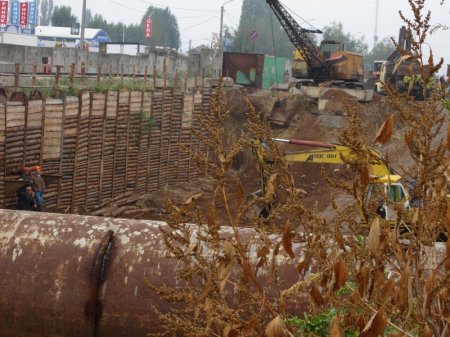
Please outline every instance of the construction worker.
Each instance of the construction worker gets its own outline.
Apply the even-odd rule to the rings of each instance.
[[[18,208],[19,210],[23,210],[30,211],[37,210],[37,205],[35,197],[35,193],[30,185],[26,185],[24,191],[19,193],[18,200]]]
[[[32,187],[33,190],[35,194],[36,203],[37,205],[38,211],[43,212],[44,208],[44,202],[45,184],[44,180],[41,175],[41,169],[39,165],[35,165],[37,166],[34,166],[34,173],[31,178],[32,182],[33,182]]]

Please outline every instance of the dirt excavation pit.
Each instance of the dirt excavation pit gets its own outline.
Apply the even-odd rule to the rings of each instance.
[[[268,91],[262,91],[247,96],[244,89],[228,89],[226,96],[230,113],[230,117],[225,126],[228,141],[233,142],[240,136],[248,109],[247,102],[251,103],[256,111],[264,115],[271,125],[275,138],[314,140],[333,143],[337,143],[339,133],[345,124],[346,113],[336,113],[335,106],[348,103],[347,94],[329,90],[326,97],[329,101],[330,109],[319,112],[316,102],[303,96],[284,93],[279,94]],[[307,163],[291,163],[289,166],[297,187],[306,192],[303,201],[307,207],[316,208],[328,221],[332,221],[334,213],[331,207],[331,200],[333,196],[340,206],[345,206],[353,202],[352,198],[329,186],[324,177],[351,180],[355,173],[342,165],[319,165]],[[132,218],[162,220],[167,216],[167,201],[172,200],[178,203],[182,203],[194,195],[201,195],[197,202],[202,209],[207,210],[216,186],[210,179],[200,177],[195,180],[165,187],[130,202],[125,197],[123,202],[127,206],[122,213],[114,216]],[[369,139],[374,139],[376,132],[391,112],[383,97],[377,95],[371,103],[354,103],[353,107],[358,109]],[[239,157],[232,173],[233,178],[239,178],[243,185],[245,192],[249,195],[260,188],[259,174],[251,153],[247,153]],[[402,140],[399,135],[394,135],[388,145],[378,148],[383,153],[389,153],[389,158],[402,162],[411,161],[404,148],[400,146]],[[282,150],[290,151],[301,150],[291,145],[281,145]],[[221,205],[218,205],[218,218],[226,219]],[[281,101],[278,110],[271,110],[276,101]],[[112,205],[116,210],[122,206],[119,201]]]

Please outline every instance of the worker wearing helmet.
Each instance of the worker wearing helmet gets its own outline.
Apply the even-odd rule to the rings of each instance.
[[[37,205],[38,211],[42,212],[44,209],[44,202],[45,184],[44,180],[41,175],[41,169],[39,165],[35,165],[37,166],[34,166],[34,172],[31,178],[32,182],[33,182],[32,187],[35,194],[36,203]]]

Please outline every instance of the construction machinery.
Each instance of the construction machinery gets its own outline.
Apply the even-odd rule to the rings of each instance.
[[[296,49],[293,66],[293,76],[297,78],[297,86],[306,85],[315,85],[319,83],[323,85],[329,86],[353,88],[358,87],[363,88],[364,73],[363,64],[363,57],[361,54],[345,51],[342,43],[334,41],[323,41],[318,48],[308,35],[323,32],[317,29],[306,29],[300,26],[281,3],[277,0],[266,0],[269,5],[277,17],[281,25]]]
[[[423,100],[424,96],[423,91],[423,82],[420,73],[420,66],[412,57],[409,53],[411,51],[410,36],[405,26],[402,26],[399,31],[398,44],[397,48],[394,51],[384,62],[376,61],[375,66],[379,66],[378,79],[375,83],[375,92],[382,94],[386,94],[385,87],[387,84],[391,85],[393,88],[401,92],[406,92],[418,100]]]
[[[396,209],[400,205],[405,209],[411,208],[411,197],[404,185],[405,179],[395,172],[385,161],[382,156],[376,149],[370,148],[371,165],[370,172],[370,180],[367,186],[364,197],[361,203],[356,206],[361,219],[361,223],[367,223],[374,214],[378,214],[381,218],[390,220],[395,223],[398,213]],[[308,150],[284,153],[281,156],[288,162],[297,162],[321,164],[344,164],[356,159],[356,155],[352,149],[346,146],[335,144],[316,141],[304,140],[299,140],[274,138],[273,141],[309,147],[313,147],[313,150]],[[262,140],[254,140],[252,143],[254,155],[257,161],[261,176],[261,190],[265,196],[267,179],[271,176],[270,166],[273,161],[273,157],[270,152],[270,148],[266,142]],[[376,208],[375,212],[368,210],[369,205]],[[263,213],[267,212],[267,207]]]

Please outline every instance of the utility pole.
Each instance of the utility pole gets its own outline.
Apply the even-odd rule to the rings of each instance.
[[[376,0],[375,20],[374,38],[374,42],[373,47],[374,49],[376,45],[378,40],[378,36],[377,32],[378,26],[379,6],[379,0]]]
[[[81,25],[80,44],[80,48],[84,49],[85,39],[85,23],[86,5],[86,0],[83,0],[82,13]]]
[[[223,51],[223,23],[224,9],[224,5],[234,0],[229,0],[225,2],[224,2],[222,6],[221,7],[220,25],[219,43],[219,49]]]
[[[224,7],[224,3],[221,7],[220,25],[219,45],[219,50],[223,50],[223,25]]]

